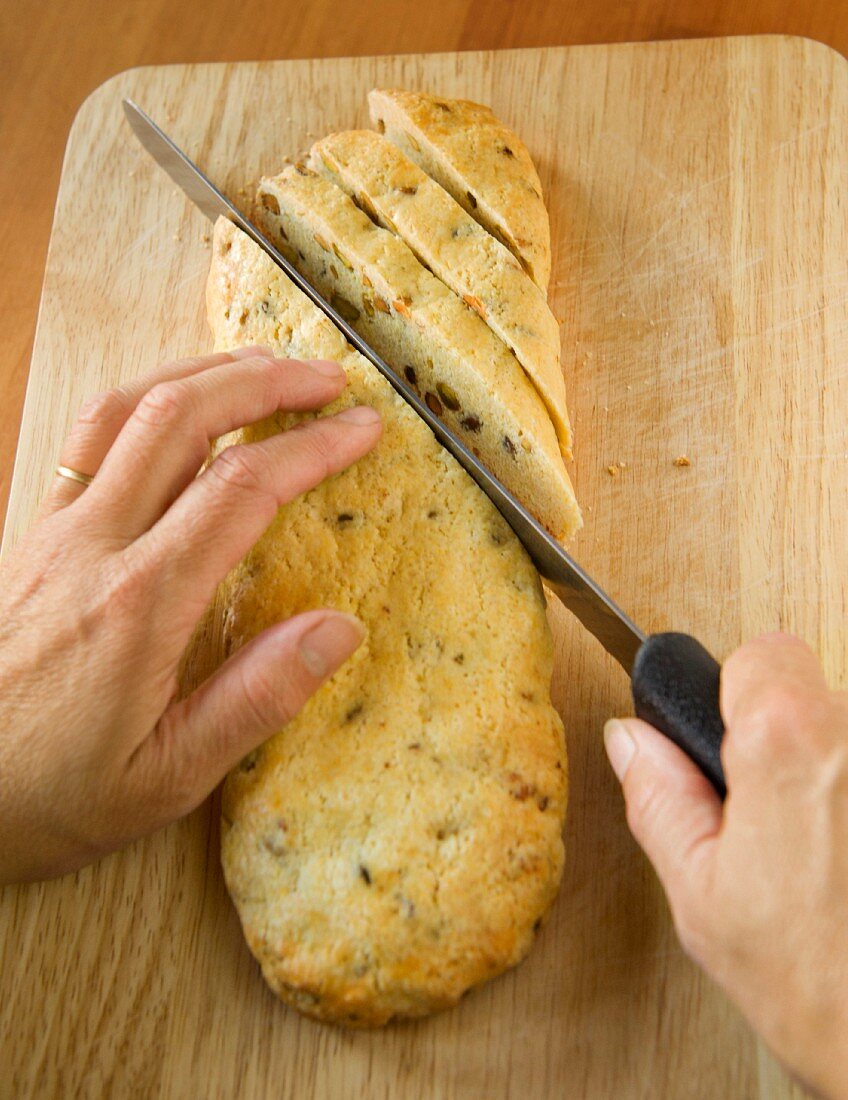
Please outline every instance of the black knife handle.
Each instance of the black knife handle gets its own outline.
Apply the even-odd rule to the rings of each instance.
[[[632,688],[636,715],[662,732],[688,755],[708,778],[723,799],[727,793],[720,755],[724,726],[719,707],[719,687],[721,666],[695,638],[681,633],[659,633],[648,637],[638,650],[632,671]]]

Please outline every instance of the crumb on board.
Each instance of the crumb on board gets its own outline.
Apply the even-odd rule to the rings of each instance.
[[[690,459],[684,454],[683,454],[676,457],[673,461],[673,465],[676,467],[688,467],[692,464]]]
[[[618,477],[620,473],[619,465],[608,465],[606,469],[608,473],[611,477]]]

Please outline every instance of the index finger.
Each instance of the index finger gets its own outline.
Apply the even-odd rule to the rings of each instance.
[[[814,652],[802,639],[786,633],[770,633],[755,639],[740,647],[724,661],[721,679],[721,710],[726,723],[730,726],[746,716],[749,711],[760,702],[762,696],[780,693],[796,693],[799,697],[829,691],[820,662]]]
[[[788,634],[777,633],[762,636],[740,647],[724,662],[721,678],[721,709],[727,729],[721,755],[728,770],[735,771],[752,763],[770,768],[786,761],[800,752],[806,758],[810,757],[819,733],[827,734],[834,700],[817,657],[801,639]]]

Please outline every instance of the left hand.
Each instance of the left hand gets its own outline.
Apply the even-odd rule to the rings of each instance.
[[[336,363],[276,360],[268,349],[254,348],[166,365],[138,384],[101,395],[85,407],[60,458],[60,464],[95,476],[89,488],[57,476],[37,521],[0,569],[0,883],[62,874],[177,818],[197,806],[237,761],[291,718],[325,679],[358,647],[364,632],[358,620],[330,609],[307,612],[261,633],[185,700],[176,698],[179,660],[219,581],[255,543],[283,504],[358,459],[376,445],[381,429],[378,413],[366,407],[350,408],[256,443],[227,448],[198,476],[211,439],[282,410],[316,410],[337,398],[345,387],[345,374]]]

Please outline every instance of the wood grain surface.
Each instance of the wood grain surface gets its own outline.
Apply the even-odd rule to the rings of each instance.
[[[848,12],[839,0],[684,0],[638,0],[605,4],[592,0],[391,0],[239,0],[206,0],[201,4],[186,4],[178,0],[6,0],[0,19],[0,149],[0,238],[4,243],[6,260],[0,267],[0,310],[4,334],[0,353],[0,511],[5,510],[28,370],[46,251],[64,147],[75,110],[100,82],[130,66],[182,62],[261,60],[615,42],[632,40],[770,33],[802,35],[820,40],[848,54]]]
[[[587,518],[575,554],[646,628],[690,628],[720,655],[755,632],[784,626],[802,633],[822,655],[832,683],[848,683],[848,276],[848,233],[840,189],[848,166],[848,85],[845,62],[829,49],[798,39],[758,39],[230,65],[155,67],[123,74],[96,91],[76,118],[65,158],[7,528],[7,545],[25,528],[47,480],[59,442],[84,397],[190,347],[209,348],[201,299],[209,259],[208,226],[133,142],[119,111],[121,94],[132,94],[238,200],[254,180],[325,131],[366,123],[365,93],[374,84],[421,86],[485,101],[519,130],[537,160],[550,209],[555,247],[552,301],[563,322],[564,360],[577,436],[574,476]],[[551,921],[527,962],[439,1018],[353,1035],[308,1022],[274,1001],[247,950],[221,880],[216,808],[207,804],[187,820],[76,875],[54,883],[7,889],[0,896],[0,1093],[4,1096],[402,1097],[406,1099],[478,1097],[786,1097],[798,1095],[731,1006],[685,958],[675,938],[660,889],[626,830],[619,793],[603,756],[599,731],[606,716],[628,709],[626,680],[594,641],[554,607],[557,664],[554,693],[566,725],[572,776],[565,881]]]

